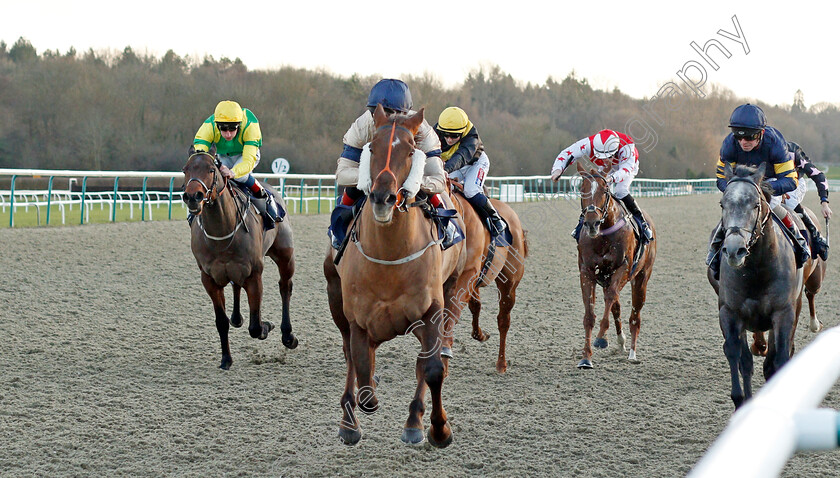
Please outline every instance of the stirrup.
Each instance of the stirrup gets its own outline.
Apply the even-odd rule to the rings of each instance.
[[[444,250],[453,245],[453,242],[457,231],[454,222],[450,220],[447,225],[444,229],[444,237],[440,247]]]

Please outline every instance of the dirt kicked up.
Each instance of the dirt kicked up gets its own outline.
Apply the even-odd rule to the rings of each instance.
[[[642,315],[637,365],[627,361],[625,352],[617,352],[613,324],[608,333],[609,349],[595,351],[593,371],[576,369],[583,344],[583,311],[574,242],[568,235],[578,217],[578,202],[557,201],[514,205],[529,233],[530,255],[512,314],[506,375],[496,374],[495,288],[483,289],[482,327],[493,335],[486,344],[471,340],[468,316],[456,327],[455,354],[442,394],[455,437],[450,448],[407,447],[399,439],[415,384],[414,371],[418,342],[403,336],[381,346],[377,354],[381,410],[360,418],[363,438],[355,448],[342,445],[337,437],[345,370],[340,335],[329,315],[322,268],[328,216],[293,216],[297,269],[291,305],[292,325],[301,345],[293,351],[282,346],[278,330],[262,342],[249,337],[246,328],[231,330],[232,367],[228,372],[218,369],[220,353],[211,304],[200,282],[184,221],[0,230],[0,294],[3,348],[0,358],[0,476],[480,476],[669,477],[685,475],[726,426],[733,410],[714,292],[706,280],[704,260],[709,232],[720,217],[719,194],[676,198],[639,198],[639,204],[653,216],[658,232],[658,255]],[[831,231],[832,254],[822,292],[817,297],[817,314],[827,328],[840,323],[840,239],[836,228]],[[784,470],[784,476],[831,476],[840,468],[840,453],[795,455]],[[280,307],[276,267],[266,267],[263,317],[279,323]],[[799,352],[816,336],[807,329],[807,307],[795,334]],[[840,389],[833,387],[823,405],[840,409]],[[630,308],[628,288],[621,294],[625,327]],[[757,371],[753,385],[760,390],[764,380]],[[596,309],[599,317],[604,304],[599,290]],[[805,204],[817,211],[816,198],[808,197]]]

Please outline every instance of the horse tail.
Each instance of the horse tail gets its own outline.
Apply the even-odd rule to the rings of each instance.
[[[528,230],[527,230],[523,228],[523,258],[527,258],[529,253],[529,245],[528,234]]]

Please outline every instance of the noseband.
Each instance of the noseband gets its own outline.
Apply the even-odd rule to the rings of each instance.
[[[747,254],[749,254],[751,248],[761,236],[765,226],[770,217],[769,206],[768,204],[768,213],[761,219],[762,212],[758,213],[752,229],[749,229],[738,226],[734,226],[726,228],[725,238],[732,234],[736,234],[740,235],[746,239],[746,243]],[[729,183],[742,182],[748,183],[754,187],[759,196],[760,204],[767,201],[761,201],[763,195],[758,185],[753,181],[747,178],[735,177],[730,180]],[[760,210],[763,209],[763,205],[760,205]],[[748,239],[743,235],[747,234]]]

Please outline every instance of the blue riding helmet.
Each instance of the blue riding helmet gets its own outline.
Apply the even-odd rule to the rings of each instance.
[[[736,108],[731,115],[729,123],[729,127],[733,129],[746,130],[753,133],[759,132],[765,128],[766,124],[766,117],[762,109],[758,106],[747,103]]]
[[[397,79],[383,79],[373,86],[368,98],[367,107],[376,107],[377,104],[382,104],[383,108],[387,108],[407,114],[413,105],[410,90],[406,83]]]

